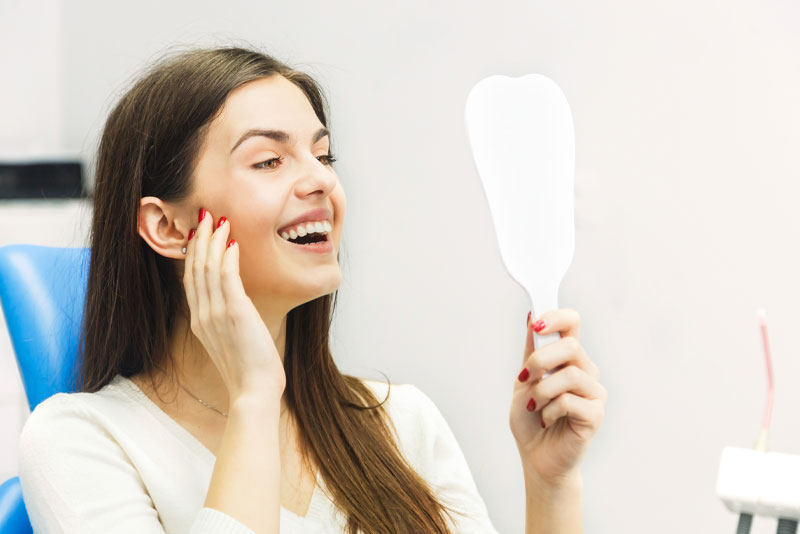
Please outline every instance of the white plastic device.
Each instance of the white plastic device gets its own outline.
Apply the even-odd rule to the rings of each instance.
[[[465,105],[465,123],[472,155],[488,202],[502,259],[508,272],[527,292],[534,318],[545,312],[558,308],[558,288],[574,256],[574,216],[573,212],[575,151],[574,130],[571,110],[564,93],[554,81],[544,75],[532,73],[519,77],[493,75],[479,81],[470,91]],[[534,350],[561,338],[556,332],[542,336],[534,333]]]
[[[762,339],[767,375],[767,396],[761,428],[753,448],[724,447],[720,460],[716,492],[730,511],[740,515],[736,534],[749,534],[753,516],[778,518],[777,534],[796,534],[800,512],[800,456],[768,451],[768,441],[774,397],[774,381],[766,323],[766,313],[764,309],[757,309],[757,317]]]
[[[754,516],[794,519],[800,519],[800,456],[789,454],[733,447],[724,447],[720,461],[716,489],[717,493],[729,510],[735,513],[748,513]]]

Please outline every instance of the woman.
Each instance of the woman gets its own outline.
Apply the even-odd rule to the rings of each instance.
[[[312,78],[262,53],[238,47],[187,51],[157,63],[128,90],[108,116],[99,148],[95,183],[90,265],[77,393],[60,393],[39,404],[26,423],[20,439],[20,481],[35,532],[227,533],[330,532],[496,533],[453,433],[432,401],[414,385],[391,385],[340,374],[332,358],[327,339],[341,273],[337,259],[347,202],[334,168],[323,94]],[[578,463],[602,419],[605,391],[597,381],[597,369],[577,342],[579,319],[571,309],[546,313],[543,334],[560,330],[565,338],[534,353],[529,328],[523,372],[516,378],[509,422],[522,457],[528,498],[527,532],[582,532]],[[537,380],[547,369],[573,362],[542,382]]]

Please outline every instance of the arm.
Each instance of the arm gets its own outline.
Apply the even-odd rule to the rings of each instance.
[[[548,485],[534,475],[525,473],[526,509],[525,534],[583,534],[582,507],[582,493],[583,483],[580,474],[558,486]]]
[[[590,359],[578,340],[580,318],[577,312],[571,309],[547,311],[533,325],[528,315],[528,330],[523,360],[524,366],[514,383],[509,422],[522,462],[526,491],[526,533],[578,534],[583,532],[581,511],[582,497],[582,480],[578,466],[603,419],[607,394],[605,387],[599,381],[599,368]],[[533,330],[544,336],[553,333],[560,333],[560,339],[534,349]]]
[[[226,427],[211,479],[204,506],[220,511],[242,522],[258,533],[280,534],[280,461],[279,434],[280,402],[271,399],[267,401],[257,397],[240,397],[231,403]]]

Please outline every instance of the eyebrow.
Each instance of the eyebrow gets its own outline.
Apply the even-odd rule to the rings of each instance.
[[[277,130],[251,129],[243,134],[232,148],[231,153],[241,144],[250,137],[259,136],[270,138],[280,143],[294,143],[293,136],[285,131]],[[312,140],[312,145],[324,137],[330,135],[329,129],[323,127],[315,133]]]

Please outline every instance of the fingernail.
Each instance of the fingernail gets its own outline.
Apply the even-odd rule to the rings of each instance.
[[[229,248],[231,246],[235,243],[235,240],[232,240],[228,243],[227,248]]]
[[[188,241],[190,241],[193,237],[194,236],[196,231],[195,229],[191,229],[188,235]]]
[[[524,368],[519,375],[518,378],[520,382],[525,382],[529,377],[529,372],[527,368]]]
[[[540,320],[538,321],[532,325],[533,328],[537,333],[544,329],[546,325],[544,321]]]
[[[531,315],[532,312],[530,310],[527,317],[527,321],[526,326],[528,326],[530,325]]]
[[[198,223],[202,221],[205,216],[206,212],[207,211],[203,208],[201,208],[199,212],[198,221]]]
[[[531,398],[528,403],[527,408],[528,411],[535,411],[536,407],[535,399]]]
[[[545,428],[545,423],[543,419],[541,419],[541,427],[544,428]]]
[[[217,225],[217,228],[221,227],[224,222],[226,221],[226,217],[221,217]]]

